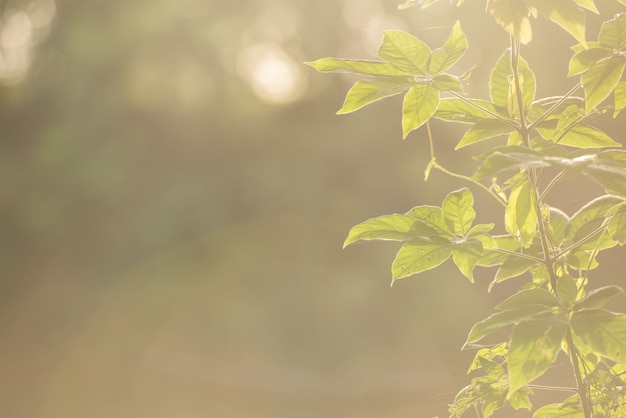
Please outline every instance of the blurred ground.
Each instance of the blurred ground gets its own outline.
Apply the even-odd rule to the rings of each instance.
[[[484,96],[489,69],[506,46],[507,38],[477,8],[457,10],[444,3],[429,10],[396,11],[396,1],[287,1],[127,0],[123,2],[34,0],[2,2],[0,32],[3,86],[0,90],[0,228],[0,416],[15,418],[376,417],[397,418],[445,416],[446,405],[468,380],[464,373],[473,353],[459,351],[470,325],[490,313],[495,302],[518,284],[504,285],[491,295],[484,293],[493,272],[485,271],[472,286],[450,265],[389,287],[395,245],[360,245],[340,250],[349,227],[369,217],[406,210],[419,204],[439,204],[447,191],[463,185],[435,174],[427,185],[422,179],[428,151],[421,131],[401,141],[399,100],[389,100],[350,116],[335,117],[350,80],[340,76],[316,74],[301,62],[327,56],[372,57],[383,29],[400,28],[441,44],[456,17],[467,17],[465,29],[473,43],[461,66],[476,67],[470,93]],[[450,154],[458,132],[438,125],[442,160],[471,173],[471,162]],[[546,49],[538,48],[527,56],[539,77],[556,66],[545,66]],[[570,87],[571,79],[544,80],[542,94],[555,94]],[[583,201],[578,187],[557,197],[572,211]],[[551,36],[550,52],[574,43],[564,33]],[[489,214],[490,202],[477,190],[477,205]],[[561,73],[568,71],[566,50]]]

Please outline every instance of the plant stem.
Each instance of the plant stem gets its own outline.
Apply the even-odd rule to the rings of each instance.
[[[484,185],[478,181],[470,177],[460,174],[451,171],[442,166],[436,161],[434,144],[433,137],[429,121],[427,121],[426,124],[429,143],[430,155],[430,160],[429,167],[434,168],[452,177],[462,179],[471,183],[481,188],[491,195],[495,199],[502,205],[506,208],[506,202],[496,193],[488,187]]]
[[[470,100],[455,92],[450,92],[451,95],[478,109],[490,115],[504,123],[518,130],[519,126],[512,121],[488,109],[487,109],[480,105]]]
[[[572,365],[577,385],[577,389],[585,418],[592,418],[592,412],[590,402],[590,396],[587,385],[584,380],[578,362],[581,356],[577,348],[574,343],[570,330],[568,329],[565,337],[570,353],[570,361]]]
[[[535,121],[531,123],[528,127],[530,131],[552,114],[557,107],[559,106],[577,90],[583,85],[579,82],[569,91],[547,110]]]

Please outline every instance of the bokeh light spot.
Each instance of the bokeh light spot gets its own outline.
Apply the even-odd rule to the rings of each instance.
[[[241,76],[250,86],[257,97],[269,103],[286,103],[295,101],[302,95],[305,89],[306,79],[300,65],[280,46],[276,44],[266,43],[249,46],[243,50],[238,59],[238,70]]]

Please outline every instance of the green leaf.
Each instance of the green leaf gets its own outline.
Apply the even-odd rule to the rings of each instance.
[[[459,79],[451,75],[447,74],[439,74],[433,78],[432,84],[438,91],[445,92],[453,91],[460,92],[462,91],[462,87]]]
[[[623,289],[617,286],[612,285],[596,289],[590,292],[582,299],[574,304],[573,307],[574,310],[592,309],[597,309],[602,307],[613,297],[624,293]]]
[[[505,327],[518,323],[523,320],[535,319],[539,316],[550,312],[550,308],[540,305],[530,305],[515,309],[498,312],[475,324],[470,331],[464,347],[466,348],[478,342],[487,336]]]
[[[508,134],[515,130],[514,128],[497,119],[488,119],[479,121],[467,131],[455,148],[455,149],[459,149],[468,145],[472,144],[495,137]]]
[[[507,49],[501,56],[498,61],[495,68],[491,71],[489,84],[491,101],[497,106],[508,109],[510,100],[514,100],[510,96],[512,92],[510,86],[510,81],[514,75],[511,66],[511,61],[510,50]],[[534,73],[529,67],[527,62],[521,57],[519,57],[518,69],[520,76],[520,80],[523,102],[526,109],[530,107],[534,101],[536,89],[536,81]],[[513,101],[517,104],[517,99]]]
[[[463,100],[455,98],[446,98],[441,100],[438,108],[434,116],[439,119],[452,122],[469,123],[476,123],[482,120],[493,120],[496,118],[487,112],[480,109],[482,108],[495,113],[499,113],[495,106],[490,102],[479,100],[471,100],[470,102],[476,104],[473,105]]]
[[[626,13],[615,15],[615,18],[602,24],[599,35],[598,40],[601,45],[614,50],[619,50],[622,48],[626,47]]]
[[[595,148],[616,147],[620,147],[621,145],[606,134],[598,129],[582,123],[579,123],[567,129],[562,135],[554,139],[560,144],[580,148]]]
[[[613,57],[599,61],[592,65],[582,76],[582,82],[585,93],[585,112],[588,114],[607,98],[617,85],[621,78],[624,70],[625,64],[624,57],[618,56]]]
[[[546,223],[546,230],[551,241],[555,246],[559,246],[562,242],[565,236],[565,232],[567,225],[569,221],[569,217],[565,213],[560,210],[556,208],[550,207],[549,210],[549,217]]]
[[[554,363],[561,348],[561,343],[568,328],[567,321],[563,318],[556,316],[546,318],[527,320],[521,322],[514,327],[509,345],[508,362],[509,386],[509,395],[540,376]]]
[[[597,198],[584,205],[570,218],[565,233],[564,243],[567,245],[573,244],[603,224],[606,215],[609,210],[615,206],[624,202],[624,199],[614,196],[605,195]]]
[[[416,129],[423,125],[436,111],[439,103],[439,93],[437,89],[429,84],[421,83],[412,87],[405,95],[403,105],[403,116],[402,120],[403,138],[405,139],[411,131]]]
[[[447,40],[443,46],[433,51],[430,61],[429,68],[429,74],[437,74],[450,68],[463,56],[469,45],[466,37],[461,28],[459,21],[456,21]]]
[[[593,162],[586,167],[584,173],[600,184],[608,193],[626,197],[626,151],[610,150],[597,153]]]
[[[624,245],[626,242],[626,204],[621,204],[616,211],[611,211],[612,213],[607,225],[607,229],[612,239],[616,241],[621,245]]]
[[[549,1],[541,0],[533,0],[530,4],[534,7],[545,17],[563,28],[581,43],[585,43],[585,20],[586,16],[584,11],[578,7],[576,3],[571,0],[553,0]]]
[[[526,387],[522,387],[513,393],[509,396],[508,400],[510,404],[515,410],[524,409],[528,410],[532,409],[532,405],[530,401],[529,396],[533,394],[532,390]]]
[[[488,289],[490,292],[495,284],[500,283],[508,279],[516,277],[522,274],[536,264],[536,262],[528,259],[515,256],[508,256],[496,273],[494,280],[490,284]]]
[[[596,14],[600,14],[594,2],[594,0],[575,0],[576,4],[577,4],[581,7],[586,9]]]
[[[585,415],[580,406],[580,400],[578,395],[573,395],[561,404],[550,404],[540,408],[533,414],[532,418],[585,418]]]
[[[412,35],[402,31],[389,30],[384,32],[384,38],[382,43],[378,50],[378,56],[403,73],[418,76],[422,76],[427,74],[428,63],[431,55],[431,49],[422,41]]]
[[[595,309],[593,310],[584,310],[573,313],[571,320],[571,326],[573,330],[578,338],[578,344],[607,358],[622,364],[626,364],[626,315],[622,314],[617,314],[601,309]]]
[[[450,230],[451,230],[457,235],[463,236],[470,228],[475,218],[476,214],[473,208],[474,200],[473,196],[468,188],[462,188],[462,189],[449,193],[444,200],[442,206],[442,214],[447,223]]]
[[[614,119],[626,106],[626,80],[618,84],[614,90],[615,104],[614,102],[615,107],[613,115]]]
[[[320,72],[346,72],[380,76],[403,76],[407,74],[397,69],[388,63],[382,61],[360,60],[346,60],[327,57],[314,61],[305,63]]]
[[[414,238],[403,245],[398,252],[392,264],[392,276],[394,281],[400,279],[429,270],[445,262],[451,256],[451,247],[449,241],[435,238]]]
[[[495,247],[488,247],[484,246],[483,256],[479,262],[478,265],[486,267],[491,267],[499,265],[505,262],[509,257],[509,255],[502,252],[497,251],[497,249],[502,249],[510,251],[517,251],[521,246],[520,242],[513,237],[507,235],[505,236],[493,237],[492,239],[495,244]]]
[[[523,247],[528,249],[535,235],[537,220],[537,213],[535,209],[535,194],[531,182],[525,181],[511,191],[505,212],[505,228],[509,234],[520,239]]]
[[[516,38],[523,44],[528,44],[532,39],[532,30],[529,18],[529,9],[526,1],[520,0],[492,0],[488,2],[488,11],[496,21],[503,29]]]
[[[548,290],[541,288],[535,288],[523,290],[511,296],[496,306],[496,309],[501,310],[508,310],[521,308],[530,305],[541,305],[547,307],[555,307],[559,306],[559,302]]]
[[[537,151],[520,146],[507,146],[494,149],[483,155],[477,158],[484,160],[472,177],[478,179],[482,179],[494,176],[502,172],[513,170],[528,169],[546,167],[550,166],[552,162],[549,162]]]
[[[473,239],[469,239],[459,243],[456,243],[451,247],[453,260],[461,273],[470,280],[470,282],[474,283],[473,270],[479,260],[482,256],[482,252],[483,246],[481,241]]]
[[[443,213],[441,208],[433,206],[424,205],[422,206],[414,207],[405,214],[417,219],[422,223],[436,231],[439,236],[449,239],[453,239],[453,231],[450,230],[444,218]]]
[[[371,80],[364,80],[356,82],[352,88],[348,92],[342,107],[336,114],[345,114],[353,112],[369,104],[384,98],[402,93],[410,89],[415,83],[411,78],[405,77],[386,77],[381,79]]]
[[[556,287],[558,296],[562,303],[566,306],[572,306],[576,300],[579,292],[578,287],[575,281],[568,273],[558,278]]]
[[[420,222],[414,218],[406,215],[392,214],[369,219],[353,227],[350,231],[343,245],[345,247],[359,240],[383,240],[404,241],[421,236],[429,236],[436,235],[436,231]]]
[[[613,53],[612,50],[599,46],[594,47],[589,47],[589,49],[584,49],[575,53],[570,60],[569,67],[568,76],[579,74],[587,70],[597,62],[607,58],[611,57]]]

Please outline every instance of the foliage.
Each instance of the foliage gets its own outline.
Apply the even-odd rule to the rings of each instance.
[[[577,387],[558,389],[576,393],[560,402],[535,409],[533,418],[626,416],[626,315],[605,310],[605,303],[624,292],[616,285],[590,289],[590,272],[598,267],[598,253],[626,242],[626,152],[618,149],[622,145],[590,123],[593,117],[610,111],[615,119],[626,106],[626,81],[622,81],[626,60],[626,12],[604,22],[595,41],[585,40],[586,13],[599,13],[593,0],[491,0],[487,2],[487,12],[511,36],[511,44],[495,64],[489,78],[489,101],[470,98],[463,93],[462,82],[472,74],[455,75],[450,71],[468,49],[468,40],[457,20],[443,46],[433,49],[416,36],[400,31],[386,31],[378,52],[379,61],[324,58],[307,64],[322,72],[351,72],[369,76],[352,86],[338,114],[350,113],[376,101],[403,93],[402,118],[403,137],[425,125],[432,155],[425,172],[426,180],[433,168],[461,179],[489,194],[502,208],[505,234],[493,234],[494,224],[475,224],[474,196],[468,187],[450,192],[440,206],[419,205],[406,213],[381,216],[364,221],[351,229],[343,246],[362,240],[389,240],[403,243],[392,264],[392,282],[435,268],[451,258],[463,276],[473,282],[476,267],[498,267],[490,287],[527,272],[528,281],[517,292],[499,304],[493,314],[473,325],[463,349],[479,349],[468,371],[481,374],[459,392],[450,407],[451,417],[460,417],[470,410],[486,418],[507,404],[516,409],[532,409],[531,394],[546,387],[533,383],[562,356],[569,358]],[[532,20],[541,16],[558,25],[576,39],[567,75],[579,80],[565,95],[536,98],[537,79],[520,51],[533,40]],[[433,135],[429,122],[432,118],[470,125],[457,144],[457,149],[493,138],[505,138],[505,143],[475,157],[479,164],[471,177],[444,168],[436,159]],[[572,217],[545,202],[545,197],[565,178],[585,176],[596,182],[607,194],[588,200]],[[425,8],[437,0],[408,1],[399,7],[406,8],[420,3]],[[498,340],[508,330],[506,341]]]

